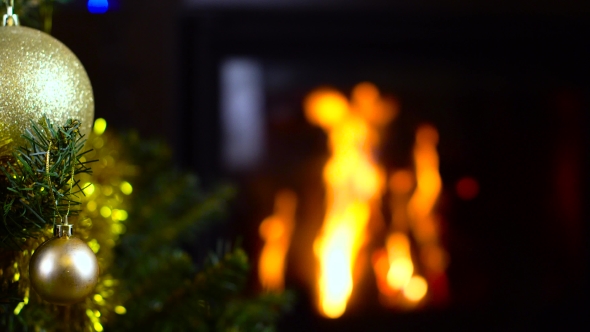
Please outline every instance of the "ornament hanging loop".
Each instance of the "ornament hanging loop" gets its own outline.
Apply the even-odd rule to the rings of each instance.
[[[14,0],[3,0],[6,4],[7,9],[7,13],[3,16],[2,25],[3,26],[16,26],[20,25],[18,17],[14,12]]]

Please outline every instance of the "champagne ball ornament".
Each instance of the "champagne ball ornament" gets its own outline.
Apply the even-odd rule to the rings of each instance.
[[[40,31],[18,25],[18,17],[12,13],[12,7],[8,4],[8,13],[4,15],[3,24],[0,28],[0,157],[10,154],[13,149],[26,143],[21,136],[30,125],[31,120],[37,122],[45,115],[56,125],[63,126],[68,119],[78,119],[83,125],[82,134],[89,133],[93,122],[94,112],[94,99],[91,85],[86,71],[75,55],[63,44],[49,35]]]
[[[97,283],[99,275],[99,267],[95,254],[84,241],[72,236],[72,225],[64,224],[57,224],[54,230],[54,237],[40,245],[34,252],[29,265],[29,274],[31,285],[36,292],[45,300],[51,303],[61,305],[69,305],[80,301],[87,297],[94,289]]]
[[[45,116],[55,125],[62,126],[70,119],[75,119],[86,125],[81,130],[82,135],[89,132],[93,121],[94,113],[94,99],[89,79],[81,63],[69,49],[51,36],[36,30],[19,26],[18,16],[13,13],[14,0],[5,0],[7,12],[3,17],[0,33],[0,158],[10,154],[18,147],[23,146],[26,141],[22,136],[32,121],[37,122]],[[67,305],[83,300],[94,290],[99,276],[99,266],[95,255],[85,242],[72,236],[72,226],[68,224],[67,218],[70,210],[68,200],[68,211],[63,219],[65,223],[55,226],[54,237],[40,245],[35,251],[29,263],[29,275],[32,288],[45,300],[54,304]],[[47,188],[53,188],[49,171],[50,149],[46,154]],[[74,168],[71,177],[70,195],[74,181]],[[51,191],[52,200],[58,209],[58,202]]]

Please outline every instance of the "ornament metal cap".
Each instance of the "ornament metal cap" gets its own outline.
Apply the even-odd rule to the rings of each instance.
[[[54,227],[53,233],[54,237],[61,237],[65,236],[70,237],[73,235],[73,225],[69,224],[56,224]]]
[[[20,25],[20,23],[18,17],[13,11],[14,4],[14,0],[5,0],[6,5],[7,9],[7,14],[3,15],[2,25],[5,26],[16,26]]]

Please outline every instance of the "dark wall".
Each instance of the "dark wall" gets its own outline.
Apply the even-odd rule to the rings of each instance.
[[[573,326],[583,320],[588,261],[587,192],[588,111],[590,92],[586,74],[588,51],[584,43],[590,32],[587,12],[563,12],[559,7],[519,10],[512,7],[488,8],[457,5],[458,10],[423,8],[298,8],[290,10],[251,8],[211,8],[187,14],[182,18],[184,79],[185,128],[199,128],[190,147],[191,157],[186,161],[208,177],[226,176],[220,159],[219,116],[207,110],[218,110],[218,66],[226,56],[240,55],[259,59],[269,71],[278,63],[300,72],[284,96],[267,95],[267,113],[270,119],[276,99],[285,98],[297,109],[306,93],[318,85],[331,84],[347,93],[356,82],[368,80],[401,99],[401,114],[381,155],[390,167],[406,163],[396,151],[407,151],[414,128],[422,121],[433,122],[440,130],[441,173],[446,186],[442,207],[445,212],[446,241],[452,261],[448,271],[451,284],[452,304],[444,310],[392,318],[374,303],[358,309],[381,331],[395,325],[410,330],[457,328],[464,324],[475,330],[537,329],[546,326]],[[313,172],[310,168],[285,167],[284,159],[307,146],[313,155],[315,143],[308,140],[310,128],[302,117],[293,117],[290,125],[276,126],[268,119],[266,129],[273,146],[260,170],[236,177],[242,189],[235,213],[236,232],[255,239],[257,223],[268,213],[273,193],[282,185],[294,185],[301,197],[305,197],[305,176]],[[282,328],[286,330],[359,330],[368,320],[353,316],[333,322],[310,319],[308,301]],[[467,173],[479,179],[483,191],[475,202],[461,202],[453,192],[453,183]],[[300,147],[288,140],[285,136],[301,137]],[[279,132],[293,128],[302,130],[281,136]]]
[[[101,15],[89,14],[84,5],[86,1],[76,1],[66,6],[56,5],[54,20],[53,35],[70,47],[84,65],[92,82],[96,100],[96,116],[106,118],[110,126],[121,128],[135,128],[146,137],[162,137],[172,144],[178,144],[179,111],[177,102],[179,85],[178,50],[178,21],[180,0],[123,0],[118,2],[116,8]]]
[[[479,4],[471,1],[415,2],[411,5],[378,3],[366,6],[351,1],[346,7],[327,0],[320,6],[307,5],[281,8],[216,6],[184,8],[178,0],[123,0],[119,11],[95,16],[70,6],[56,13],[54,34],[77,54],[87,69],[95,90],[97,116],[105,117],[113,127],[136,128],[145,136],[161,136],[174,145],[178,162],[195,170],[209,182],[234,175],[224,173],[220,158],[219,84],[218,65],[228,54],[256,57],[273,69],[273,64],[292,64],[304,72],[287,95],[269,96],[269,105],[278,98],[287,98],[296,109],[304,95],[318,84],[332,84],[346,92],[359,80],[373,80],[385,91],[397,94],[402,103],[402,114],[383,155],[389,167],[404,164],[403,157],[396,154],[421,120],[435,123],[441,132],[441,169],[446,185],[447,245],[453,259],[449,271],[454,303],[441,311],[392,318],[378,310],[373,313],[374,323],[414,330],[461,326],[465,322],[473,330],[529,330],[549,324],[556,328],[582,322],[586,304],[588,268],[588,174],[590,82],[588,76],[590,8],[581,2],[522,2],[507,1]],[[235,205],[233,232],[256,237],[256,226],[268,212],[276,180],[283,169],[277,154],[269,153],[264,168],[270,176],[261,172],[233,177],[242,190]],[[351,317],[335,322],[320,322],[303,300],[295,315],[287,318],[284,330],[308,330],[312,328],[354,330],[366,322]],[[477,176],[483,189],[474,202],[461,202],[452,193],[452,183],[465,174]],[[301,151],[323,139],[300,118],[294,118],[292,127],[276,127],[269,121],[266,128],[270,134],[297,127],[310,134],[302,143]]]

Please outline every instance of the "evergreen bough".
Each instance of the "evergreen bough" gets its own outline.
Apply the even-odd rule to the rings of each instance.
[[[63,218],[67,215],[77,215],[79,202],[78,197],[83,192],[75,176],[82,173],[91,173],[91,169],[87,165],[93,161],[86,161],[83,156],[91,150],[83,151],[85,140],[80,132],[80,121],[69,119],[64,127],[55,126],[45,115],[39,123],[31,122],[31,126],[23,136],[27,144],[13,152],[12,156],[3,158],[0,162],[0,199],[2,199],[2,225],[0,225],[0,247],[19,249],[21,244],[29,238],[34,238],[49,225],[53,225],[57,219]]]

